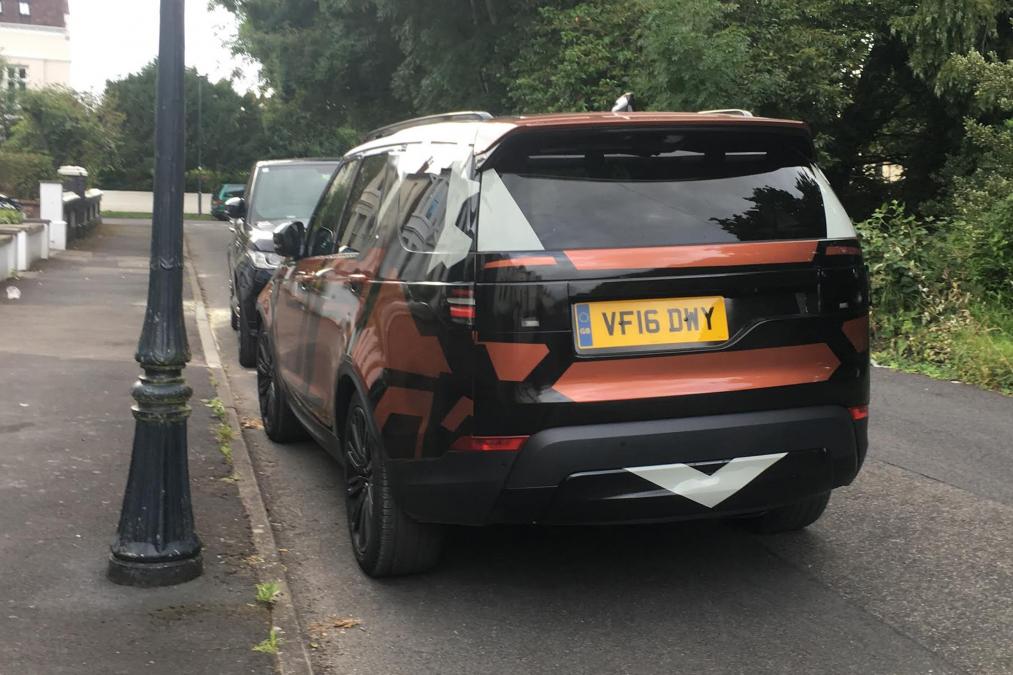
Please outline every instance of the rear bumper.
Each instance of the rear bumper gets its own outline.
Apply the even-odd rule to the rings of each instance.
[[[806,408],[548,429],[533,435],[519,452],[449,453],[432,460],[396,460],[391,466],[399,500],[410,515],[422,521],[474,525],[507,522],[603,523],[690,519],[760,512],[850,483],[860,469],[867,446],[867,421],[853,422],[847,409],[836,405]]]

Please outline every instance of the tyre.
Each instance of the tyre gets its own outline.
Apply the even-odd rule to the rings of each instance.
[[[257,341],[259,332],[249,316],[240,298],[238,315],[239,363],[244,367],[253,367],[257,365],[258,351]]]
[[[742,524],[750,530],[758,533],[767,534],[799,530],[815,522],[824,512],[828,504],[830,493],[826,492],[783,507],[772,509],[761,515],[745,519]]]
[[[442,528],[436,525],[420,523],[410,518],[396,503],[384,454],[369,413],[361,397],[356,393],[349,406],[345,419],[345,432],[343,437],[346,483],[346,511],[351,542],[354,554],[361,569],[370,577],[383,577],[421,572],[432,568],[438,560],[442,545]]]
[[[235,294],[235,283],[233,282],[230,287],[230,325],[233,330],[238,330],[240,325],[239,320],[239,316]]]
[[[267,436],[274,442],[285,443],[303,439],[307,434],[292,410],[283,387],[278,382],[273,350],[266,332],[261,332],[258,340],[257,357],[257,380],[259,405],[264,429]]]

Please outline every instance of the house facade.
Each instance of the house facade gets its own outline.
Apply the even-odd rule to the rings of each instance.
[[[70,36],[67,26],[68,0],[0,0],[0,55],[6,64],[0,78],[0,86],[9,89],[41,88],[49,86],[70,86],[71,56]]]

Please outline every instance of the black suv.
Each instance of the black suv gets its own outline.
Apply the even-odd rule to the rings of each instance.
[[[336,159],[290,159],[257,162],[254,166],[243,197],[232,197],[226,203],[226,212],[232,222],[233,239],[227,252],[231,297],[231,321],[233,329],[239,330],[239,360],[242,366],[251,367],[256,364],[256,348],[259,323],[255,309],[256,298],[282,259],[275,254],[272,233],[275,226],[282,222],[308,219],[338,164]]]

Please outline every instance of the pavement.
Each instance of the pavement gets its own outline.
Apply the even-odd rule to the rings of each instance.
[[[305,646],[317,673],[785,673],[1013,673],[1013,399],[956,384],[878,369],[874,371],[870,458],[854,485],[835,492],[825,517],[804,532],[762,537],[719,523],[597,528],[502,527],[454,530],[440,568],[426,575],[377,581],[358,572],[346,533],[340,468],[314,444],[274,445],[251,423],[241,433],[270,522],[273,553],[282,560]],[[19,284],[25,295],[16,303],[0,303],[0,369],[6,376],[0,394],[0,512],[6,516],[0,556],[9,620],[0,615],[0,673],[159,671],[169,659],[176,672],[240,672],[269,666],[247,647],[267,627],[265,612],[248,605],[254,577],[240,561],[251,547],[233,485],[216,479],[229,473],[201,432],[206,416],[197,406],[190,427],[196,513],[210,568],[204,578],[172,590],[139,591],[111,586],[101,576],[125,475],[131,428],[128,387],[138,372],[131,358],[143,311],[143,286],[129,270],[147,253],[144,221],[106,226],[76,259],[49,262],[42,276]],[[239,419],[257,420],[255,373],[238,365],[229,317],[224,250],[231,235],[223,222],[194,222],[186,225],[188,248],[222,369]],[[196,355],[186,373],[194,387],[205,387],[198,339],[190,339]],[[163,618],[169,607],[204,608]],[[54,411],[73,424],[47,422]],[[148,667],[137,659],[140,653],[156,661]]]
[[[248,561],[254,553],[249,525],[228,465],[212,437],[211,425],[217,422],[200,400],[214,396],[191,312],[187,313],[192,360],[184,373],[194,392],[189,429],[191,478],[196,525],[204,546],[205,574],[197,580],[171,588],[139,589],[116,586],[105,578],[109,549],[117,523],[133,438],[130,389],[141,370],[133,357],[144,315],[150,233],[148,226],[106,224],[20,279],[0,283],[0,603],[0,675],[23,675],[75,673],[274,673],[273,657],[250,650],[268,635],[270,611],[254,603],[256,576]],[[22,297],[9,301],[3,288],[17,286]]]
[[[876,368],[873,377],[869,460],[853,485],[835,492],[825,517],[803,532],[763,537],[715,523],[603,528],[503,527],[455,530],[439,569],[423,576],[377,581],[360,574],[347,541],[340,467],[313,443],[275,446],[257,428],[243,431],[288,572],[288,578],[317,673],[782,673],[787,671],[841,673],[1013,673],[1013,399],[962,385]],[[236,335],[230,330],[225,250],[231,235],[224,223],[191,223],[185,234],[239,413],[254,418],[258,415],[254,371],[238,366]]]

